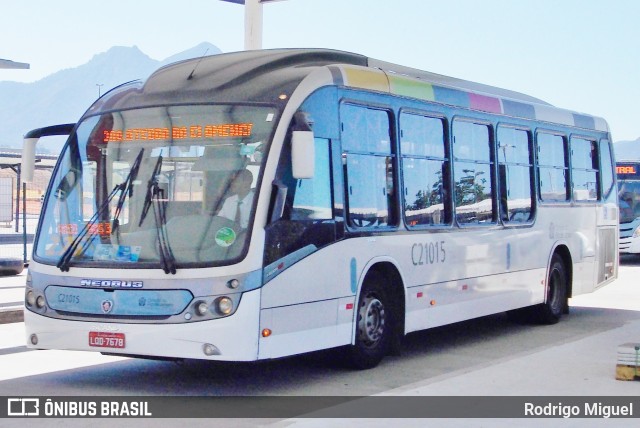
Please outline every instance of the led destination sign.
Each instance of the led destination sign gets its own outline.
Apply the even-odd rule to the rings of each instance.
[[[112,232],[111,227],[111,223],[107,222],[102,222],[90,225],[89,226],[87,232],[90,235],[110,236]],[[72,224],[58,224],[58,233],[65,235],[77,235],[79,230],[78,224],[70,223]]]
[[[202,126],[197,125],[178,127],[135,128],[123,130],[104,130],[104,135],[103,142],[107,143],[112,142],[147,141],[191,139],[235,138],[251,136],[253,123],[236,123],[234,124],[211,124]]]
[[[617,174],[636,174],[636,167],[633,165],[617,165],[616,170]]]

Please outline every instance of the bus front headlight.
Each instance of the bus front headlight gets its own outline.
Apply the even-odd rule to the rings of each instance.
[[[633,233],[632,236],[633,238],[637,238],[640,237],[640,226],[639,226],[635,228]]]
[[[199,316],[203,316],[207,314],[209,308],[208,307],[207,303],[203,301],[200,301],[195,304],[195,311]]]
[[[215,305],[217,312],[222,315],[229,315],[233,310],[233,301],[229,297],[223,296],[225,297],[221,297],[216,300]]]
[[[41,295],[36,298],[36,305],[38,309],[41,309],[45,307],[46,302],[44,296]]]
[[[34,292],[32,291],[34,290],[29,290],[26,294],[26,300],[27,306],[31,307],[35,305],[36,301],[36,297]]]

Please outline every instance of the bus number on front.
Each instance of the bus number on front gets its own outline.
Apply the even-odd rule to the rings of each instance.
[[[446,262],[445,240],[440,241],[421,243],[413,243],[411,250],[411,255],[413,266],[428,265]]]

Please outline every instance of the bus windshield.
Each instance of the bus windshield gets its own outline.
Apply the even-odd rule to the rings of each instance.
[[[248,230],[253,222],[255,202],[254,192],[261,170],[266,146],[272,134],[276,111],[273,107],[236,105],[194,105],[188,106],[165,106],[112,112],[84,119],[70,138],[51,181],[49,195],[45,205],[34,254],[39,261],[56,265],[63,271],[72,266],[162,267],[167,273],[175,273],[175,268],[223,265],[239,260],[248,242]]]
[[[620,223],[627,223],[632,222],[635,218],[640,217],[640,179],[624,179],[618,178],[618,191],[620,215]]]

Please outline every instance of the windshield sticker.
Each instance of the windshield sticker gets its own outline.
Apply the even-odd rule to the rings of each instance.
[[[234,230],[228,227],[223,227],[217,231],[215,236],[215,240],[218,245],[222,247],[229,247],[235,242],[236,238],[236,234]]]
[[[94,260],[111,261],[136,262],[138,261],[141,250],[141,246],[109,245],[111,244],[98,244],[94,252]]]

